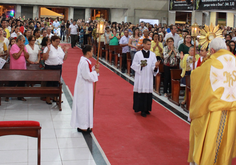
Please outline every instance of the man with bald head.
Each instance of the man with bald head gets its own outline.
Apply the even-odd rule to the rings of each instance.
[[[150,30],[146,29],[143,31],[143,35],[139,40],[137,45],[139,50],[142,50],[143,48],[143,41],[145,38],[151,40],[153,39],[149,36],[149,31]]]

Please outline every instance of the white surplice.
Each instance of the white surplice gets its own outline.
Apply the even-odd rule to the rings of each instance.
[[[91,61],[83,56],[82,56],[78,65],[77,70],[77,75],[75,84],[74,89],[74,94],[72,110],[71,122],[71,126],[74,128],[78,128],[82,129],[93,128],[93,82],[99,81],[98,80],[98,75],[96,71],[94,71],[94,67],[92,72],[90,72],[89,66],[89,62],[91,65]]]
[[[135,79],[133,92],[144,93],[152,93],[153,91],[153,76],[156,76],[159,71],[159,67],[156,72],[154,72],[155,66],[155,64],[157,61],[155,53],[154,53],[150,51],[149,58],[144,58],[142,51],[138,51],[134,56],[134,57],[131,68],[135,71]],[[147,60],[147,66],[143,67],[141,71],[141,60]]]

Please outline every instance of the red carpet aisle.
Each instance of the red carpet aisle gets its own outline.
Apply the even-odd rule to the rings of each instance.
[[[136,115],[132,109],[132,92],[133,86],[108,69],[101,65],[100,72],[99,81],[97,84],[96,101],[94,119],[94,127],[93,132],[106,155],[112,165],[172,165],[173,163],[177,165],[187,165],[189,126],[189,125],[155,102],[153,102],[153,110],[150,115],[145,118],[141,117],[139,113]],[[79,48],[69,49],[68,58],[63,65],[63,78],[72,93],[73,93],[74,84],[77,70],[77,66],[82,53],[82,52]],[[92,63],[94,64],[96,60],[92,59]]]

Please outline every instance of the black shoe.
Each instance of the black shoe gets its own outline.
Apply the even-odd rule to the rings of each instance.
[[[145,113],[149,115],[151,113],[149,111],[145,111],[147,112]]]
[[[146,113],[145,112],[141,112],[141,116],[144,117],[146,117]]]
[[[91,131],[89,127],[86,131],[84,130],[79,129],[81,128],[77,128],[77,131],[80,132],[84,133],[88,133],[92,132],[92,129]]]
[[[86,131],[79,129],[81,128],[77,128],[77,131],[80,132],[84,132]]]
[[[92,129],[88,128],[87,131],[89,133],[93,132],[92,131]]]

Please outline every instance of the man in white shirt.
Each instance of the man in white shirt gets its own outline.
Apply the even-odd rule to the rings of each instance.
[[[166,35],[164,39],[165,42],[168,38],[172,37],[174,40],[174,47],[177,48],[178,48],[178,44],[180,39],[180,37],[177,33],[177,27],[175,25],[171,25],[170,28],[171,32],[167,34]]]
[[[20,30],[20,26],[16,26],[15,29],[15,31],[11,34],[11,38],[16,38],[21,35],[23,34],[18,30]]]
[[[141,26],[139,28],[142,32],[143,35],[143,31],[146,29],[148,29],[145,25],[144,27],[144,22],[141,22],[140,24]]]
[[[60,25],[60,24],[57,20],[56,18],[54,22],[53,21],[53,26],[54,28],[58,28]]]
[[[50,27],[48,27],[47,30],[47,35],[46,36],[50,38],[50,40],[53,35],[51,32],[52,28]]]
[[[128,44],[129,42],[128,30],[126,30],[128,29],[124,30],[124,36],[120,39],[119,43],[122,48],[122,73],[125,73],[125,69],[127,68],[127,57],[126,53],[129,52],[130,52]]]
[[[71,37],[71,46],[72,48],[75,47],[78,35],[78,27],[75,20],[74,19],[73,24],[72,23],[69,27],[69,33]]]

